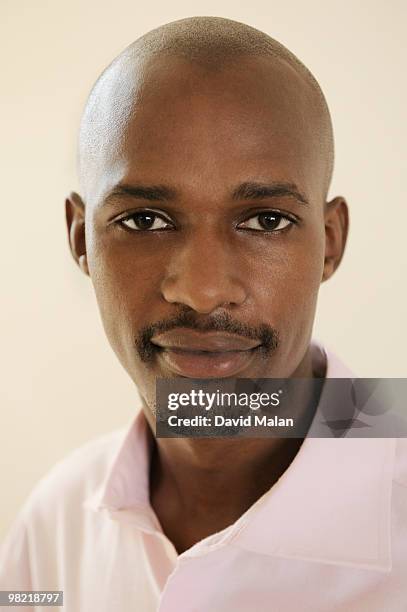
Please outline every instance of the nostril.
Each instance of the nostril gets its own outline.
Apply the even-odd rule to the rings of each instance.
[[[229,307],[243,304],[246,299],[246,292],[243,286],[239,283],[231,278],[213,279],[201,279],[197,277],[192,278],[185,275],[167,277],[161,287],[162,296],[169,303],[174,304],[174,303],[186,306],[197,312],[204,314],[208,314],[220,308],[231,308]]]

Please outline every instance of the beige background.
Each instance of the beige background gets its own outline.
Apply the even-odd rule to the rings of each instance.
[[[195,14],[218,15],[233,18],[263,29],[294,51],[311,69],[325,91],[332,112],[336,137],[337,160],[331,194],[345,194],[351,207],[352,225],[346,257],[335,278],[322,287],[315,334],[334,350],[361,376],[404,377],[407,373],[405,357],[407,300],[406,275],[407,209],[403,179],[406,175],[406,70],[405,31],[407,2],[401,1],[279,0],[241,2],[225,0],[136,2],[128,0],[0,0],[1,81],[1,261],[2,265],[0,467],[1,505],[0,538],[36,481],[71,449],[100,434],[127,424],[132,417],[137,402],[135,390],[105,340],[89,280],[76,269],[68,251],[64,222],[63,196],[78,185],[75,170],[76,135],[81,109],[91,85],[108,62],[133,39],[159,24]]]

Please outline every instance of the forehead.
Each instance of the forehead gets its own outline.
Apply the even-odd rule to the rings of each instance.
[[[179,57],[158,57],[145,62],[138,74],[137,88],[129,91],[130,100],[116,100],[116,104],[124,104],[130,109],[124,122],[111,122],[112,130],[116,130],[116,146],[101,150],[98,168],[98,191],[100,196],[119,182],[140,181],[155,184],[170,184],[186,191],[205,188],[221,189],[246,180],[287,180],[300,184],[307,193],[316,192],[323,183],[316,93],[303,75],[283,60],[258,57],[247,57],[218,66],[193,63]]]

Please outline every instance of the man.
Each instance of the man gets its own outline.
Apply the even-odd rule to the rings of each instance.
[[[66,212],[71,252],[83,272],[91,277],[108,341],[139,390],[143,405],[129,432],[113,434],[84,446],[54,469],[31,496],[3,549],[1,589],[64,590],[64,608],[71,611],[233,611],[271,610],[400,611],[406,608],[406,522],[400,520],[402,505],[407,509],[405,467],[395,461],[395,439],[154,438],[156,377],[223,378],[302,378],[310,380],[350,375],[344,365],[310,340],[319,288],[337,269],[344,251],[348,225],[347,205],[342,196],[326,201],[334,160],[331,122],[323,94],[309,71],[283,46],[251,27],[224,19],[200,17],[182,20],[153,30],[131,45],[104,71],[91,92],[81,124],[79,165],[82,193],[67,197]],[[391,553],[390,527],[398,530]]]

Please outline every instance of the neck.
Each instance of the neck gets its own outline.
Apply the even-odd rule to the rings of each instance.
[[[276,482],[288,467],[300,448],[303,439],[166,439],[159,441],[152,456],[150,488],[151,502],[164,531],[180,554],[198,541],[231,525]]]
[[[166,534],[180,553],[202,539],[231,525],[265,493],[270,489],[289,466],[301,446],[303,439],[290,438],[158,438],[152,454],[150,481],[150,497],[152,506]],[[295,373],[295,377],[313,377],[311,358],[302,364],[300,373]],[[304,413],[308,406],[304,403]]]

